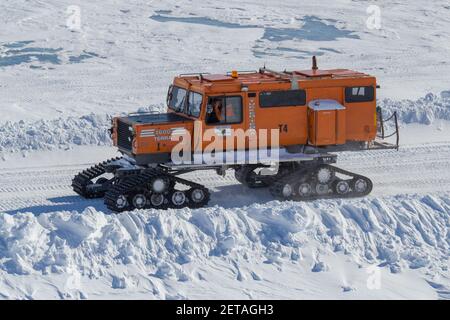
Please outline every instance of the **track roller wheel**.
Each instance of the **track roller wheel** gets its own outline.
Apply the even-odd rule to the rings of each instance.
[[[322,196],[328,194],[329,190],[329,186],[326,184],[322,183],[318,183],[315,188],[316,193],[320,196]]]
[[[206,204],[209,200],[210,195],[208,190],[205,188],[197,187],[193,187],[187,193],[190,204],[189,206],[193,208],[197,208],[201,207]]]
[[[359,177],[354,179],[352,185],[353,192],[357,195],[364,195],[369,194],[372,189],[372,182],[368,179],[363,177]]]
[[[175,208],[180,208],[184,207],[187,204],[188,200],[188,196],[187,198],[185,191],[175,190],[174,191],[170,193],[169,197],[170,205]]]
[[[149,201],[152,207],[158,209],[165,208],[166,199],[165,198],[164,194],[160,193],[154,193],[150,196]]]
[[[116,199],[114,203],[115,209],[114,211],[120,212],[124,211],[130,207],[127,197],[124,195],[119,195]]]
[[[310,183],[306,182],[302,182],[304,183],[300,183],[297,188],[297,193],[300,198],[307,198],[311,195],[312,191],[312,187]]]
[[[144,209],[147,204],[147,198],[145,194],[143,193],[135,193],[131,200],[132,205],[137,209]]]
[[[350,186],[349,182],[345,180],[340,180],[342,181],[337,181],[334,185],[334,190],[336,194],[342,195],[346,195],[350,190]]]

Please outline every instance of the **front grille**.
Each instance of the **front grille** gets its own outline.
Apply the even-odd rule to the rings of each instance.
[[[132,127],[131,125],[120,120],[118,120],[117,123],[117,143],[120,148],[131,151],[132,149],[132,142],[133,138]]]

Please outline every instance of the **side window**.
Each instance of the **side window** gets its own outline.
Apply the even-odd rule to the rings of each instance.
[[[345,100],[347,103],[356,102],[366,102],[373,101],[374,99],[374,87],[372,86],[363,86],[361,87],[349,87],[345,88]]]
[[[269,107],[297,106],[302,106],[306,104],[306,94],[305,90],[284,90],[282,91],[271,91],[261,92],[259,96],[259,101],[260,107],[264,108]]]
[[[190,91],[192,92],[189,93],[188,106],[188,114],[195,117],[199,117],[201,109],[202,99],[202,95],[198,93]]]
[[[234,97],[226,97],[225,100],[225,113],[226,123],[240,123],[242,120],[242,99],[239,95]]]
[[[212,97],[208,100],[206,122],[208,124],[231,124],[238,123],[242,122],[242,98],[239,96],[229,96],[225,97]]]

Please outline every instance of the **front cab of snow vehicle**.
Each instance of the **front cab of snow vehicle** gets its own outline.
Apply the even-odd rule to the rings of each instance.
[[[187,132],[191,133],[193,129],[194,120],[187,116],[173,112],[162,114],[136,114],[125,117],[113,118],[112,136],[114,145],[118,147],[119,151],[133,158],[137,164],[142,165],[157,163],[166,163],[170,161],[170,157],[171,151],[178,142],[172,137],[176,136],[182,136]]]
[[[296,200],[311,200],[319,198],[337,198],[366,196],[372,190],[372,183],[369,178],[331,166],[336,160],[338,151],[362,151],[370,149],[392,149],[398,147],[398,129],[394,113],[396,144],[389,143],[382,139],[390,136],[385,130],[381,112],[376,106],[376,78],[366,74],[345,69],[319,70],[313,58],[313,67],[308,70],[278,72],[264,68],[258,71],[232,72],[225,74],[192,74],[176,76],[167,94],[167,112],[163,114],[133,114],[113,119],[112,135],[114,144],[125,157],[106,161],[82,172],[73,179],[74,191],[85,197],[105,197],[105,203],[112,211],[121,211],[136,208],[200,207],[206,205],[210,196],[208,189],[197,183],[181,178],[181,174],[197,170],[214,169],[222,173],[232,167],[238,181],[250,188],[268,187],[271,194],[277,198]],[[239,162],[213,164],[204,162],[178,165],[172,161],[171,154],[175,147],[186,135],[190,138],[190,152],[204,152],[212,140],[225,138],[238,139],[231,134],[238,129],[245,130],[274,130],[278,133],[276,141],[269,136],[267,140],[258,140],[256,148],[275,147],[280,150],[275,170],[267,170],[267,163],[258,159],[257,163]],[[247,154],[255,145],[250,144],[249,137],[245,136],[244,145],[237,143],[223,144],[225,151]],[[203,139],[207,130],[214,132],[214,137]],[[108,179],[103,176],[107,171],[114,176]]]

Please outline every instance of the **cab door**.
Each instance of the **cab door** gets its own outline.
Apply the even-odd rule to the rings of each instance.
[[[245,149],[245,139],[243,146],[238,140],[236,136],[236,130],[241,129],[244,133],[247,129],[247,119],[248,115],[247,100],[246,94],[240,92],[221,95],[212,95],[207,97],[206,106],[204,115],[203,132],[203,138],[201,143],[202,151],[211,151],[212,144],[216,140],[215,146],[221,146],[223,150],[216,150],[216,152],[239,149]]]

